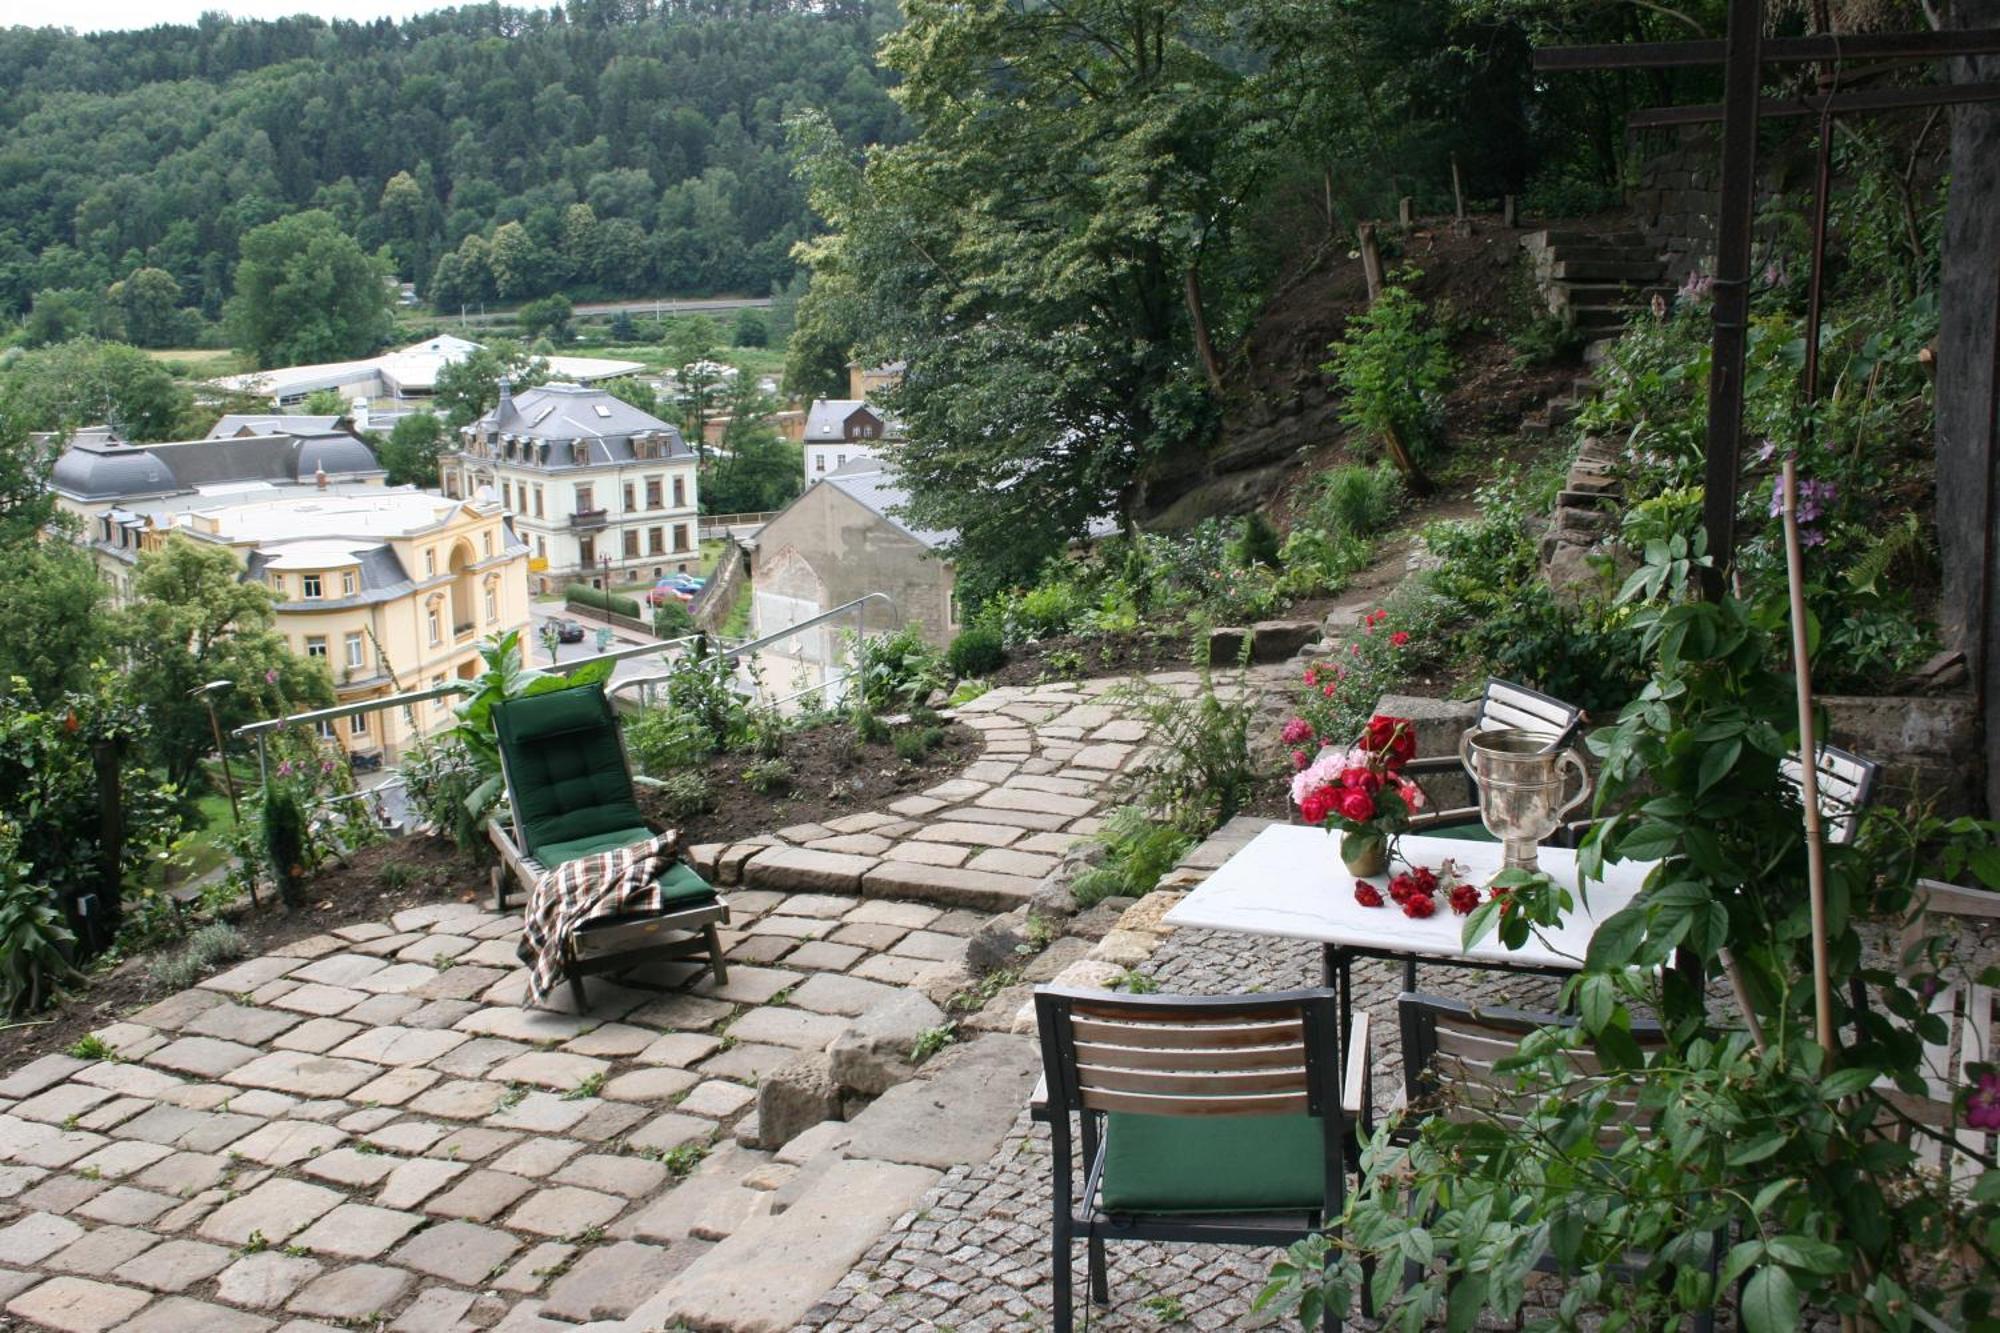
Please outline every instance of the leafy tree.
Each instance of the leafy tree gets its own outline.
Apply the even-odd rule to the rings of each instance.
[[[502,300],[516,300],[534,295],[542,290],[551,268],[548,252],[519,221],[509,221],[495,231],[490,242],[488,260],[496,293]]]
[[[21,549],[35,544],[54,510],[54,497],[46,486],[57,452],[54,446],[32,434],[29,424],[12,411],[4,382],[0,382],[0,561],[8,560]]]
[[[638,341],[638,333],[636,325],[629,312],[622,309],[614,313],[608,327],[609,336],[614,343],[630,343]]]
[[[800,493],[803,482],[803,446],[784,439],[769,422],[776,405],[750,375],[740,373],[729,385],[721,407],[728,418],[721,440],[721,451],[703,476],[699,495],[705,513],[762,512],[781,508]]]
[[[111,626],[107,614],[108,590],[86,550],[65,540],[22,540],[0,547],[6,553],[0,561],[0,680],[20,678],[33,698],[50,707],[66,692],[87,688],[95,664],[105,661],[112,647]]]
[[[43,347],[104,332],[98,304],[90,292],[78,289],[45,289],[36,292],[23,332],[23,342],[30,347]]]
[[[658,396],[648,383],[634,376],[626,376],[605,383],[602,387],[615,397],[653,416],[659,416],[661,408]]]
[[[478,419],[498,403],[498,380],[504,373],[516,391],[543,383],[548,379],[548,363],[512,341],[495,340],[439,370],[434,390],[434,401],[444,410],[446,426],[453,431]]]
[[[434,413],[420,410],[399,418],[378,447],[377,453],[387,472],[387,483],[391,485],[412,484],[426,488],[439,485],[438,456],[447,439],[443,421]]]
[[[764,314],[757,309],[746,307],[738,312],[732,334],[732,342],[734,346],[763,348],[769,345],[770,329]]]
[[[130,697],[145,709],[152,725],[151,741],[160,770],[173,782],[186,787],[213,745],[207,710],[189,691],[213,680],[230,680],[233,688],[214,697],[224,729],[300,707],[330,706],[334,697],[325,665],[293,656],[274,627],[274,594],[260,583],[247,582],[232,551],[176,533],[158,550],[141,555],[133,582],[134,603],[121,615],[118,629],[127,655]]]
[[[310,415],[339,417],[346,415],[349,405],[337,389],[322,388],[308,394],[303,405],[306,413]]]
[[[1215,347],[1239,331],[1262,284],[1240,250],[1242,212],[1284,150],[1284,107],[1223,58],[1234,19],[1222,0],[1174,0],[1140,7],[1090,0],[1051,11],[1025,4],[960,5],[911,0],[903,29],[883,42],[882,60],[902,78],[897,95],[918,131],[911,142],[872,150],[860,166],[825,117],[803,116],[793,126],[814,203],[836,233],[801,250],[837,297],[824,312],[802,301],[795,343],[825,313],[829,327],[863,332],[861,358],[904,357],[911,370],[890,401],[910,434],[899,456],[918,521],[959,530],[963,559],[1003,576],[1024,574],[1099,514],[1132,514],[1151,465],[1210,438],[1222,370]]]
[[[254,228],[244,236],[227,315],[232,338],[263,367],[316,363],[368,356],[383,345],[393,329],[388,266],[364,251],[325,211],[309,209]]]
[[[126,339],[141,347],[170,347],[179,343],[186,324],[179,310],[182,297],[180,285],[171,274],[159,268],[147,267],[139,269],[120,282],[113,284],[107,293],[108,301],[121,312]]]
[[[533,339],[545,336],[553,342],[569,341],[573,307],[568,298],[559,293],[525,303],[516,314],[524,336]]]
[[[164,365],[127,345],[79,339],[25,354],[0,371],[0,418],[22,431],[67,432],[83,426],[107,423],[130,441],[155,441],[173,438],[193,407],[191,393],[175,381]]]

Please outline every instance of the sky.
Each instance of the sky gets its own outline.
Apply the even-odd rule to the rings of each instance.
[[[329,19],[365,20],[381,17],[400,18],[449,6],[447,0],[69,0],[42,10],[39,22],[30,21],[29,26],[67,26],[83,32],[111,29],[145,28],[165,23],[192,23],[204,12],[221,11],[239,18],[275,18],[306,13]],[[0,17],[0,25],[9,26],[21,22],[27,15]],[[0,15],[15,6],[0,4]]]

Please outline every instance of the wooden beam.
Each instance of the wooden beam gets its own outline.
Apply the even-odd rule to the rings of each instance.
[[[1986,83],[1881,89],[1788,99],[1762,99],[1758,115],[1763,119],[1793,119],[1819,116],[1830,101],[1834,115],[1865,112],[1898,110],[1955,104],[2000,101],[2000,84]],[[1628,129],[1645,129],[1721,122],[1725,117],[1722,103],[1650,108],[1632,113],[1627,120]]]
[[[1760,62],[1772,64],[1800,64],[1857,59],[1932,59],[2000,53],[2000,27],[1913,33],[1840,34],[1762,40]],[[1710,66],[1726,63],[1727,40],[1700,39],[1687,41],[1556,46],[1540,48],[1533,53],[1533,68],[1545,72]]]

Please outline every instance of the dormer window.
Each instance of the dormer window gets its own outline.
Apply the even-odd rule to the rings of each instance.
[[[323,596],[322,587],[322,576],[317,573],[302,575],[302,597],[309,599],[318,599]]]
[[[426,548],[424,555],[425,572],[427,577],[435,577],[437,572],[436,548]]]
[[[356,595],[358,584],[358,577],[355,571],[344,571],[341,576],[341,591],[343,597],[352,597]]]
[[[587,443],[582,441],[572,442],[571,450],[573,463],[578,466],[585,465],[589,460],[589,447]]]

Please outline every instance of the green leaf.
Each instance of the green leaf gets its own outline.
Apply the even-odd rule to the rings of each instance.
[[[1585,1029],[1594,1034],[1602,1031],[1610,1023],[1616,1003],[1615,987],[1610,976],[1593,972],[1582,977],[1578,999],[1580,1017]]]
[[[1746,1333],[1793,1333],[1800,1325],[1801,1301],[1791,1274],[1781,1267],[1770,1265],[1759,1269],[1751,1278],[1742,1296],[1740,1313]]]
[[[1762,1241],[1753,1239],[1738,1243],[1730,1250],[1719,1277],[1719,1286],[1727,1288],[1744,1272],[1764,1258],[1765,1248]]]
[[[1772,1238],[1765,1244],[1771,1258],[1788,1267],[1825,1275],[1841,1272],[1847,1267],[1848,1260],[1840,1247],[1818,1239],[1794,1234],[1787,1234]]]
[[[1823,1099],[1831,1101],[1854,1095],[1870,1087],[1878,1076],[1878,1071],[1864,1067],[1848,1067],[1836,1071],[1822,1080],[1819,1090]]]
[[[1732,1146],[1725,1155],[1726,1162],[1733,1167],[1740,1167],[1762,1161],[1774,1155],[1785,1146],[1788,1137],[1783,1131],[1771,1130],[1746,1142]]]
[[[1697,794],[1704,794],[1725,777],[1737,762],[1743,748],[1743,741],[1739,736],[1709,747],[1703,754],[1698,771]]]
[[[1639,860],[1658,860],[1670,855],[1680,846],[1683,834],[1677,826],[1663,822],[1649,821],[1640,825],[1622,839],[1616,850],[1620,859]]]
[[[1646,931],[1646,916],[1640,908],[1627,907],[1604,921],[1592,936],[1587,951],[1586,966],[1594,971],[1606,971],[1627,965]]]
[[[1981,881],[1989,888],[2000,889],[2000,848],[1985,846],[1971,851],[1968,856],[1968,864]]]

